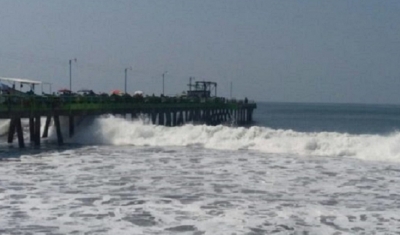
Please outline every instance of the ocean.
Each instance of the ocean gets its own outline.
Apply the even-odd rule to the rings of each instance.
[[[266,103],[259,103],[254,115],[255,123],[250,127],[190,125],[175,127],[152,126],[145,117],[133,120],[108,115],[84,120],[76,130],[76,135],[60,147],[56,146],[54,129],[39,150],[28,145],[25,149],[18,149],[17,144],[10,145],[6,143],[7,120],[0,121],[0,224],[0,234],[175,234],[206,235],[317,234],[400,234],[400,106],[389,105]],[[24,120],[25,132],[28,125]]]

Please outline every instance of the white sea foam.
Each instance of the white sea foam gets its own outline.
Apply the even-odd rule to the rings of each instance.
[[[400,133],[393,133],[389,135],[355,135],[342,133],[328,132],[302,133],[290,130],[277,130],[256,126],[248,128],[240,127],[193,125],[189,124],[177,127],[168,127],[145,124],[142,120],[132,121],[112,116],[108,116],[83,121],[76,131],[76,135],[66,142],[89,144],[125,145],[146,146],[181,146],[200,145],[212,149],[236,150],[243,149],[254,150],[269,153],[285,154],[305,156],[318,156],[351,157],[368,160],[391,161],[400,161],[400,155]],[[54,132],[50,139],[55,139]]]
[[[337,234],[395,234],[400,225],[400,218],[398,212],[400,185],[392,182],[399,182],[399,163],[361,161],[356,159],[319,158],[303,159],[296,157],[245,151],[223,151],[192,147],[185,148],[175,147],[156,148],[123,146],[85,146],[80,148],[51,152],[41,155],[23,157],[20,162],[3,162],[0,166],[1,185],[0,190],[0,234],[28,233],[39,234],[197,234]]]
[[[2,136],[6,134],[8,132],[9,124],[10,121],[8,120],[0,120],[0,136]]]

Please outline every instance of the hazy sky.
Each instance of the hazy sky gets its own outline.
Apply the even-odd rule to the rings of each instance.
[[[69,87],[69,59],[78,58],[72,65],[73,90],[85,88],[108,92],[114,89],[124,89],[124,68],[132,66],[133,70],[128,72],[128,91],[141,90],[148,94],[160,94],[162,90],[162,72],[168,71],[165,77],[165,93],[173,95],[187,89],[189,77],[193,75],[198,80],[209,80],[218,82],[218,93],[222,96],[229,96],[229,87],[232,80],[234,97],[253,99],[259,101],[380,103],[400,103],[400,0],[336,0],[332,1],[312,0],[97,0],[0,0],[0,76],[29,78],[53,83],[53,90]]]

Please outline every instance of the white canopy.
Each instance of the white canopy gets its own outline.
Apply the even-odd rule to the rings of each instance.
[[[4,81],[15,82],[23,84],[28,84],[35,85],[40,84],[43,82],[26,79],[20,78],[10,78],[0,77],[0,81]]]

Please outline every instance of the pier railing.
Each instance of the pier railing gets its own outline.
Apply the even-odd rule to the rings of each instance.
[[[215,97],[211,98],[177,97],[171,97],[163,96],[159,97],[153,96],[138,97],[126,96],[118,96],[114,95],[110,96],[103,95],[89,96],[30,96],[8,95],[0,95],[0,118],[7,118],[17,113],[21,116],[30,116],[32,113],[56,111],[64,113],[70,111],[84,111],[97,110],[106,112],[116,110],[124,110],[134,108],[148,109],[155,108],[171,108],[175,107],[184,108],[214,108],[223,107],[229,109],[236,109],[245,106],[257,108],[254,102],[245,103],[243,100],[230,100],[223,98]]]

